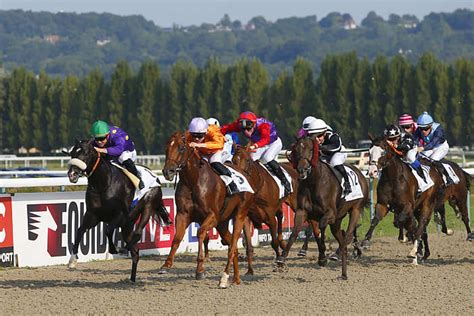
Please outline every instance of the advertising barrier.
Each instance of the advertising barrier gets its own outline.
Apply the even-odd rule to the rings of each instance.
[[[4,266],[30,267],[61,264],[67,264],[78,228],[86,211],[85,198],[85,192],[73,192],[33,193],[16,194],[12,196],[0,196],[0,263]],[[139,243],[140,254],[168,255],[175,232],[174,225],[167,227],[162,227],[160,223],[151,218],[145,228]],[[110,259],[115,256],[109,254],[104,222],[86,232],[79,247],[79,262]],[[199,225],[193,222],[188,228],[177,252],[197,252],[198,246],[197,232]],[[176,210],[174,195],[174,190],[164,188],[163,193],[163,199],[165,206],[174,222]],[[222,244],[218,232],[214,229],[209,232],[209,250],[218,250],[227,249]],[[120,248],[124,245],[117,230],[114,235],[115,245]],[[256,231],[252,239],[252,244],[258,245],[258,236]],[[239,239],[239,248],[243,242]],[[232,222],[228,227],[232,230]]]

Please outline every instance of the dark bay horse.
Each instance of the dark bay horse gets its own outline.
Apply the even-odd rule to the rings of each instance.
[[[70,182],[77,183],[79,176],[88,176],[88,183],[86,194],[86,212],[76,235],[69,264],[69,268],[75,268],[78,257],[78,247],[86,231],[94,227],[101,221],[108,224],[106,232],[110,253],[117,253],[113,240],[113,232],[116,227],[120,227],[122,236],[127,245],[127,249],[131,251],[132,262],[131,281],[135,282],[139,255],[138,248],[129,244],[131,240],[134,220],[129,216],[129,209],[135,193],[135,187],[125,174],[96,152],[92,140],[76,141],[75,145],[69,153],[71,157],[69,164],[68,175]],[[162,201],[161,188],[156,187],[146,195],[146,203],[140,205],[146,205],[148,209],[159,205]],[[169,222],[168,213],[158,213],[164,222]],[[141,206],[136,209],[138,216],[141,211]]]
[[[161,270],[169,269],[173,263],[174,256],[188,226],[192,221],[200,224],[197,234],[199,243],[196,273],[196,280],[204,277],[204,266],[203,242],[209,230],[216,227],[221,237],[229,247],[227,264],[220,281],[219,286],[225,289],[228,285],[229,272],[232,262],[234,271],[234,283],[239,284],[241,283],[238,267],[237,242],[243,227],[250,205],[253,200],[253,194],[248,192],[241,192],[228,197],[225,185],[217,173],[213,171],[209,164],[198,156],[197,151],[189,146],[183,133],[176,132],[169,139],[166,146],[166,160],[163,173],[167,180],[172,180],[179,172],[179,181],[176,188],[175,199],[177,208],[175,223],[176,232],[170,252]],[[233,219],[233,235],[228,232],[229,219]]]
[[[280,199],[279,194],[279,188],[274,179],[262,165],[257,161],[253,161],[250,151],[246,147],[237,146],[232,160],[233,164],[242,169],[255,190],[254,201],[251,205],[248,216],[257,228],[261,228],[262,222],[269,226],[272,239],[271,244],[277,258],[280,258],[280,246],[283,250],[286,246],[286,242],[283,241],[282,230],[282,219],[283,215],[281,209],[282,203],[288,204],[293,210],[297,211],[298,174],[290,164],[282,164],[282,166],[292,178],[293,193]],[[253,250],[250,233],[248,230],[244,230],[246,239],[247,257],[249,268],[248,274],[253,274],[252,262]],[[296,213],[301,215],[301,211]]]
[[[332,233],[338,242],[341,256],[342,266],[342,279],[347,279],[347,245],[352,242],[355,230],[364,207],[368,201],[368,184],[361,172],[357,168],[350,166],[351,170],[357,175],[357,179],[361,186],[363,197],[352,201],[346,201],[341,197],[342,193],[342,189],[340,184],[329,165],[319,160],[319,145],[316,139],[309,136],[298,139],[294,148],[293,161],[299,174],[300,181],[297,199],[298,209],[305,211],[309,219],[314,220],[319,223],[319,227],[322,237],[318,237],[318,231],[314,231],[314,235],[318,244],[319,257],[317,262],[321,265],[325,265],[327,261],[325,253],[325,230],[327,225],[329,225]],[[287,256],[292,244],[300,231],[303,223],[301,222],[295,224],[287,246],[282,255],[281,262]],[[348,212],[350,214],[349,225],[346,233],[341,228],[342,221]],[[357,244],[356,246],[359,254],[361,252]]]
[[[440,174],[434,168],[430,168],[430,176],[435,184],[420,194],[418,194],[418,183],[409,166],[401,158],[401,153],[387,143],[384,137],[377,138],[372,138],[372,146],[369,153],[371,162],[376,162],[376,167],[381,170],[381,173],[377,187],[377,196],[376,213],[371,222],[371,226],[366,236],[371,237],[373,230],[380,220],[392,209],[395,214],[395,222],[398,228],[406,228],[413,240],[414,244],[413,248],[408,256],[414,259],[413,263],[417,264],[417,257],[421,250],[421,237],[425,246],[425,251],[422,258],[423,261],[429,257],[430,253],[428,243],[428,236],[426,232],[426,227],[430,220],[432,213],[443,203],[444,191]]]

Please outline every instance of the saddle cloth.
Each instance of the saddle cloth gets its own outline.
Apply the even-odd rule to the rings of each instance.
[[[362,190],[362,188],[357,175],[352,169],[346,166],[344,166],[345,169],[349,179],[352,191],[352,192],[345,196],[344,197],[344,193],[341,194],[341,196],[346,202],[362,198],[364,197]],[[342,177],[341,185],[342,191],[344,190],[344,183],[345,181]]]
[[[427,182],[424,181],[412,167],[411,170],[416,179],[418,183],[418,190],[419,192],[423,192],[425,191],[434,185],[434,183],[429,174],[430,170],[430,166],[422,165],[422,167],[423,173]]]
[[[139,179],[122,166],[115,162],[112,162],[112,164],[124,172],[124,174],[128,176],[136,188],[134,198],[132,204],[132,206],[148,192],[153,188],[162,186],[157,180],[157,176],[149,169],[140,165],[136,165],[138,171],[139,171],[142,180],[144,184],[144,188],[141,190],[138,189],[138,185]]]
[[[457,175],[454,170],[451,166],[451,165],[444,163],[442,163],[443,166],[448,173],[452,180],[453,180],[454,184],[458,184],[460,181],[459,177]],[[445,184],[447,184],[447,180],[445,175],[443,173],[442,177]]]
[[[263,164],[259,161],[260,165],[264,167],[264,168],[272,177],[276,183],[279,189],[279,197],[280,199],[284,197],[285,195],[284,188],[279,178],[275,175]],[[287,180],[290,184],[291,188],[291,192],[295,191],[293,189],[292,179],[291,177],[286,170],[282,167],[283,172]]]
[[[254,193],[254,191],[251,186],[246,177],[231,167],[227,165],[225,166],[228,168],[232,175],[232,179],[236,185],[239,192],[247,192]],[[227,186],[231,181],[231,179],[227,176],[225,176],[221,175],[220,177],[225,184]]]

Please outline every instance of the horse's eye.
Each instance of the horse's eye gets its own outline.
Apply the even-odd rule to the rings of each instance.
[[[76,149],[75,152],[78,153],[83,149],[79,147],[79,148]]]

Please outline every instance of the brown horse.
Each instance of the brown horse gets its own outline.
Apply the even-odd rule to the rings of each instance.
[[[448,202],[456,213],[457,214],[461,214],[461,218],[465,225],[467,233],[467,240],[470,241],[474,240],[474,235],[471,231],[469,221],[467,202],[471,180],[471,176],[464,171],[458,164],[450,161],[443,161],[451,166],[460,180],[457,184],[450,185],[444,189],[444,198],[443,202],[435,212],[435,219],[441,226],[441,231],[446,234],[451,234],[446,225],[445,216],[445,202],[448,201]],[[364,246],[368,246],[375,228],[379,222],[381,220],[388,214],[389,210],[388,208],[379,208],[371,222],[371,225],[367,233],[363,242]],[[382,138],[375,139],[371,134],[369,137],[373,142],[373,146],[378,146],[381,144]],[[403,232],[403,228],[400,228],[399,240],[403,240],[404,236]],[[425,158],[420,161],[424,164],[430,164]]]
[[[243,192],[227,197],[225,184],[213,170],[208,163],[199,157],[196,150],[188,145],[184,133],[176,132],[168,140],[166,148],[166,159],[163,174],[167,180],[172,180],[179,172],[179,180],[175,194],[177,210],[175,221],[176,232],[169,255],[161,269],[162,271],[168,269],[172,266],[174,256],[188,226],[192,221],[200,224],[197,234],[199,244],[198,251],[196,274],[196,279],[204,278],[204,266],[203,242],[209,230],[216,227],[221,237],[229,247],[227,264],[219,284],[220,288],[227,288],[230,266],[233,262],[234,276],[234,283],[239,284],[241,282],[238,268],[237,241],[239,237],[253,197],[253,193]],[[233,232],[232,237],[228,230],[229,219],[233,219]]]
[[[420,194],[418,194],[418,183],[408,164],[402,161],[400,152],[399,152],[388,144],[385,138],[379,137],[372,140],[372,146],[370,150],[370,162],[376,162],[377,167],[381,172],[377,188],[377,195],[376,214],[372,220],[370,229],[366,236],[370,237],[375,227],[391,208],[395,214],[395,224],[400,228],[406,228],[413,240],[414,246],[409,255],[409,257],[414,259],[413,263],[417,264],[417,257],[421,251],[421,237],[425,246],[425,250],[422,260],[426,260],[430,254],[426,229],[431,217],[433,210],[437,209],[443,202],[444,191],[440,174],[434,168],[430,168],[430,176],[435,184]],[[416,217],[417,223],[414,222]]]
[[[253,161],[249,150],[244,147],[239,146],[235,148],[235,153],[232,160],[234,164],[244,171],[252,186],[255,190],[254,201],[251,205],[248,216],[257,228],[261,228],[262,222],[269,226],[272,238],[271,245],[275,252],[276,258],[280,257],[280,246],[283,250],[286,246],[286,242],[283,241],[282,230],[282,215],[281,207],[283,202],[289,205],[293,210],[297,210],[298,173],[288,164],[282,164],[282,166],[292,178],[293,193],[280,199],[279,194],[279,188],[273,177],[269,174],[265,167],[257,161]],[[253,274],[252,262],[253,250],[248,230],[243,230],[246,238],[247,254],[247,258],[249,265],[249,269],[248,274]],[[296,213],[301,214],[301,212]]]
[[[310,136],[306,136],[297,140],[295,147],[294,145],[293,161],[299,174],[300,181],[297,200],[298,208],[307,212],[308,218],[318,222],[321,233],[320,241],[318,242],[318,232],[314,230],[314,234],[318,243],[319,258],[318,263],[323,266],[327,261],[325,253],[325,230],[327,225],[329,225],[332,233],[338,242],[342,261],[342,279],[347,279],[347,245],[351,243],[353,239],[354,233],[364,207],[368,201],[368,184],[361,172],[357,168],[350,166],[361,186],[363,197],[355,200],[346,202],[342,196],[342,188],[334,173],[329,165],[319,160],[319,145],[316,139]],[[303,223],[298,221],[295,226],[288,242],[288,244],[282,255],[281,262],[286,257]],[[341,228],[342,219],[350,212],[349,226],[346,233]],[[361,250],[356,246],[360,255]]]

